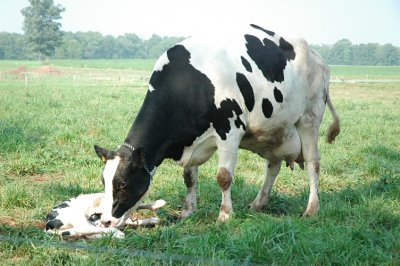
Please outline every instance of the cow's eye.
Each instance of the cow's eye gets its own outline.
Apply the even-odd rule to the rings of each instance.
[[[122,182],[119,182],[119,188],[121,189],[125,189],[126,187],[126,183],[124,181],[120,181]]]

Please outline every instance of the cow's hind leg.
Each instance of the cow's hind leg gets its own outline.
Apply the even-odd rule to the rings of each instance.
[[[301,140],[302,146],[302,152],[306,165],[310,183],[310,190],[309,199],[306,211],[304,212],[303,216],[310,216],[314,215],[318,213],[320,208],[318,190],[318,184],[320,169],[320,158],[318,146],[318,137],[319,127],[321,119],[317,116],[312,114],[307,114],[301,118],[299,126],[299,132]]]
[[[181,217],[182,219],[186,218],[192,214],[195,210],[197,205],[196,194],[196,190],[198,175],[198,167],[196,166],[194,167],[186,167],[185,166],[183,175],[185,184],[187,188],[187,194],[185,200],[184,207],[181,213]]]
[[[256,211],[261,211],[261,210],[267,203],[275,180],[280,170],[282,161],[280,160],[273,162],[269,162],[267,159],[265,162],[266,173],[263,185],[258,194],[255,200],[250,204],[250,208]]]

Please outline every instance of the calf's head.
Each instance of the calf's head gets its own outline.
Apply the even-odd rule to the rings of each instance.
[[[103,171],[103,182],[105,189],[104,209],[101,219],[103,223],[117,227],[122,226],[125,221],[137,207],[141,200],[145,195],[149,188],[151,177],[145,165],[145,155],[143,149],[131,149],[123,146],[117,151],[110,151],[95,145],[94,147],[97,155],[105,163],[105,167]]]

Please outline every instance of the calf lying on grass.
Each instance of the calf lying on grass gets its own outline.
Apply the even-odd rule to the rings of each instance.
[[[82,237],[90,239],[103,237],[107,235],[118,238],[124,238],[124,233],[117,228],[101,223],[100,218],[103,211],[104,193],[95,193],[93,194],[87,194],[72,198],[54,207],[47,217],[46,232],[69,237]],[[156,217],[145,219],[128,219],[125,223],[125,225],[134,227],[141,226],[152,226],[159,223],[159,219]],[[142,205],[137,208],[142,209],[156,210],[162,207],[167,203],[163,200],[158,200],[152,204]]]

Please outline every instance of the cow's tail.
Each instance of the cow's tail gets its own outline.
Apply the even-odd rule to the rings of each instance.
[[[333,121],[328,129],[326,141],[329,143],[330,143],[334,142],[335,138],[339,135],[340,131],[340,119],[331,101],[330,96],[328,91],[326,101],[331,113],[333,120]]]

